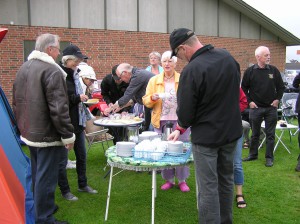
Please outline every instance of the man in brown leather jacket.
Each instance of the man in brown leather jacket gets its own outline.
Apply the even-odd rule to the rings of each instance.
[[[70,120],[66,85],[65,80],[66,76],[65,72],[54,62],[59,54],[59,36],[51,34],[42,34],[37,38],[35,49],[28,57],[28,61],[23,64],[17,74],[13,87],[13,109],[21,135],[21,139],[27,144],[30,150],[35,211],[35,223],[68,223],[63,221],[57,221],[53,216],[53,212],[55,208],[55,198],[54,198],[58,177],[59,162],[66,148],[71,149],[75,140],[75,136],[73,133],[73,127]]]

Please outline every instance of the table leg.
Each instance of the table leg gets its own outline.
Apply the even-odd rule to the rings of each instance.
[[[154,219],[155,209],[155,205],[156,189],[156,170],[152,170],[152,201],[151,216],[151,224],[154,224]]]
[[[282,140],[281,140],[284,133],[284,131],[281,131],[281,133],[279,137],[276,135],[278,139],[276,144],[274,148],[274,154],[276,150],[279,143],[280,141],[281,143],[288,152],[290,155],[291,153]]]
[[[113,171],[113,166],[111,166],[110,175],[109,183],[108,192],[107,200],[106,209],[105,217],[105,221],[107,221],[108,216],[109,204],[110,200],[111,188],[112,183]]]

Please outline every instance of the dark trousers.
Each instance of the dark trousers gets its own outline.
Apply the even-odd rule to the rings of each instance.
[[[234,155],[237,142],[235,142],[219,147],[211,148],[194,144],[192,146],[192,150],[194,158],[196,177],[199,192],[198,193],[198,207],[199,223],[230,224],[232,223],[232,208],[234,188],[234,175],[233,167]]]
[[[264,119],[265,122],[266,145],[266,149],[265,158],[269,158],[273,159],[273,153],[275,142],[275,133],[278,115],[277,114],[277,108],[273,107],[262,108],[260,107],[261,108],[256,108],[250,109],[250,111],[249,116],[252,129],[251,144],[250,146],[249,157],[257,157],[258,155],[259,139],[261,127],[261,124]]]
[[[83,130],[82,132],[75,134],[76,135],[76,139],[74,145],[74,150],[76,158],[76,169],[78,180],[78,187],[81,188],[87,186],[86,167],[86,157],[85,136]],[[68,159],[68,152],[65,148],[64,153],[59,165],[59,169],[58,184],[62,194],[65,194],[71,191],[68,183],[66,167]]]
[[[35,213],[35,223],[38,224],[44,223],[43,224],[53,223],[55,220],[52,214],[54,209],[55,203],[55,191],[57,183],[58,177],[59,163],[62,157],[66,147],[62,146],[44,147],[42,148],[29,146],[30,152],[31,161],[32,177],[32,182],[34,199]]]
[[[144,130],[147,131],[149,130],[149,128],[151,121],[151,113],[152,109],[148,108],[145,106],[144,107]]]

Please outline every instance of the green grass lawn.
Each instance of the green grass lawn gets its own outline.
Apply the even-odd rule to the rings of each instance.
[[[103,177],[110,168],[103,169],[106,165],[106,160],[101,144],[95,144],[88,153],[87,160],[87,173],[89,185],[98,190],[98,194],[94,195],[83,193],[77,191],[77,178],[75,169],[68,170],[68,178],[72,193],[77,196],[80,200],[71,202],[62,198],[58,188],[56,192],[56,199],[59,209],[55,216],[60,220],[66,220],[73,224],[92,224],[96,223],[119,224],[143,224],[150,223],[151,219],[151,176],[147,172],[139,173],[132,171],[124,171],[113,178],[110,205],[108,217],[108,221],[104,222],[105,211],[109,179]],[[294,170],[299,152],[297,140],[296,136],[292,137],[292,143],[289,139],[288,133],[285,133],[284,140],[292,153],[290,155],[280,143],[275,153],[275,157],[274,166],[270,168],[265,167],[264,146],[259,152],[259,159],[255,161],[243,163],[245,177],[244,192],[247,208],[239,210],[234,202],[233,206],[234,223],[241,224],[300,224],[300,173]],[[190,165],[191,174],[187,181],[192,191],[183,194],[178,188],[174,188],[168,191],[161,191],[159,186],[163,184],[161,176],[157,176],[157,195],[155,209],[155,223],[160,224],[194,224],[198,223],[196,202],[194,164]],[[243,157],[248,156],[248,149],[243,149]],[[70,154],[70,159],[74,160],[75,158],[73,151]]]

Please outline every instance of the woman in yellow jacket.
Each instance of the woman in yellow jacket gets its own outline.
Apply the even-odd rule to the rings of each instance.
[[[164,71],[158,75],[155,76],[150,79],[146,90],[146,94],[143,98],[143,104],[147,107],[152,109],[151,122],[154,128],[154,131],[160,134],[162,133],[162,128],[168,121],[173,123],[175,127],[176,125],[177,117],[176,113],[177,105],[177,101],[176,94],[178,86],[180,73],[176,72],[175,70],[177,59],[175,56],[171,58],[171,51],[167,51],[163,53],[161,60],[162,66]],[[189,166],[181,166],[174,169],[167,169],[162,171],[162,176],[167,182],[161,186],[161,190],[167,190],[175,186],[175,180],[174,178],[176,174],[178,181],[178,186],[182,192],[186,192],[190,190],[187,184],[186,185],[186,180],[189,175]],[[190,132],[189,129],[182,135],[181,135],[179,140],[184,141],[189,141],[189,136]]]

